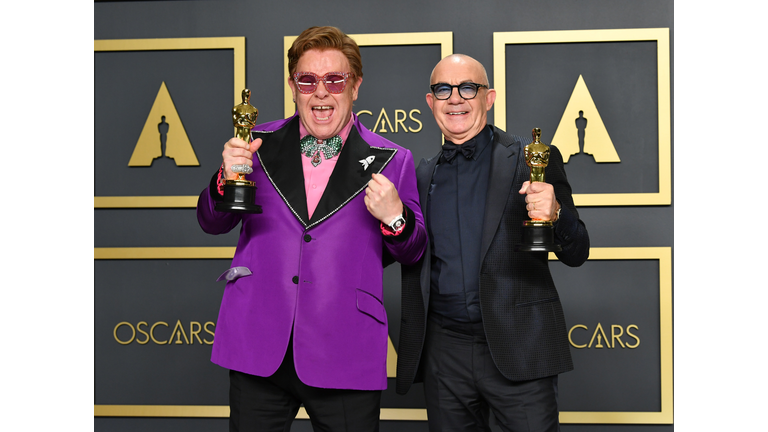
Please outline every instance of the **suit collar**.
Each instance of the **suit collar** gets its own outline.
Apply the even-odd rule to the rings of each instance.
[[[507,134],[496,127],[492,127],[493,133],[490,180],[486,200],[481,241],[481,261],[482,263],[496,232],[512,189],[520,155],[520,142],[516,137]]]

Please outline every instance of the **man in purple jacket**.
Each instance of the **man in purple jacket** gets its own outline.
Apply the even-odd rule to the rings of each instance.
[[[317,431],[378,431],[381,390],[386,389],[387,319],[382,300],[383,263],[393,259],[409,265],[418,261],[426,247],[426,233],[418,199],[413,158],[409,151],[367,130],[351,111],[363,77],[359,48],[353,40],[334,27],[312,27],[301,33],[288,52],[290,84],[297,109],[295,116],[254,127],[251,144],[233,137],[224,146],[222,167],[200,196],[197,209],[198,220],[205,233],[225,234],[241,223],[240,236],[231,267],[222,277],[227,280],[217,324],[211,361],[230,370],[230,430],[287,431],[302,403]],[[257,183],[256,202],[264,209],[262,214],[222,213],[213,208],[222,197],[221,182],[237,177],[231,166],[248,164],[254,171],[245,178]]]

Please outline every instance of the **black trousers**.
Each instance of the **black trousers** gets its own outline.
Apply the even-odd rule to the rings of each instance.
[[[269,377],[261,377],[230,370],[230,432],[288,432],[301,404],[303,404],[310,418],[314,432],[378,432],[379,426],[381,391],[373,391],[330,389],[311,387],[301,382],[295,371],[292,346],[289,345],[285,358],[276,373]]]
[[[462,323],[436,316],[429,316],[424,354],[424,385],[430,432],[445,432],[490,431],[489,418],[492,411],[501,430],[512,432],[559,432],[559,421],[557,376],[548,377],[529,381],[510,381],[499,372],[491,356],[481,323],[477,324]]]

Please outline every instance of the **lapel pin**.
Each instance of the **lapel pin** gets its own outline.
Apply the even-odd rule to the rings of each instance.
[[[364,159],[359,161],[362,165],[364,170],[368,170],[367,169],[374,160],[375,158],[376,157],[372,155]]]

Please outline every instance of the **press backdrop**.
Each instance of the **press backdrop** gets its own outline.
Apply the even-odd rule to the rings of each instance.
[[[425,101],[431,69],[446,54],[465,53],[482,62],[499,97],[488,119],[509,132],[524,134],[539,126],[544,142],[558,146],[568,159],[566,169],[582,219],[589,229],[592,247],[590,260],[575,270],[554,261],[550,264],[563,302],[576,369],[560,377],[561,422],[563,431],[672,431],[672,255],[673,239],[671,65],[674,38],[672,1],[498,1],[281,2],[223,1],[154,1],[96,2],[94,9],[94,260],[94,394],[95,430],[103,431],[227,430],[228,372],[209,362],[223,284],[214,281],[229,265],[239,232],[218,236],[205,235],[197,224],[194,207],[198,195],[220,164],[222,145],[233,133],[229,112],[245,86],[252,90],[251,103],[259,109],[259,123],[281,118],[294,112],[287,91],[285,53],[293,38],[310,25],[334,25],[353,36],[361,46],[364,80],[354,109],[366,127],[412,150],[416,163],[439,152],[442,138]],[[406,397],[394,394],[394,370],[400,322],[400,269],[394,264],[385,273],[385,300],[390,326],[390,386],[382,400],[382,431],[427,431],[422,388],[418,384]],[[292,430],[312,430],[302,412]]]

